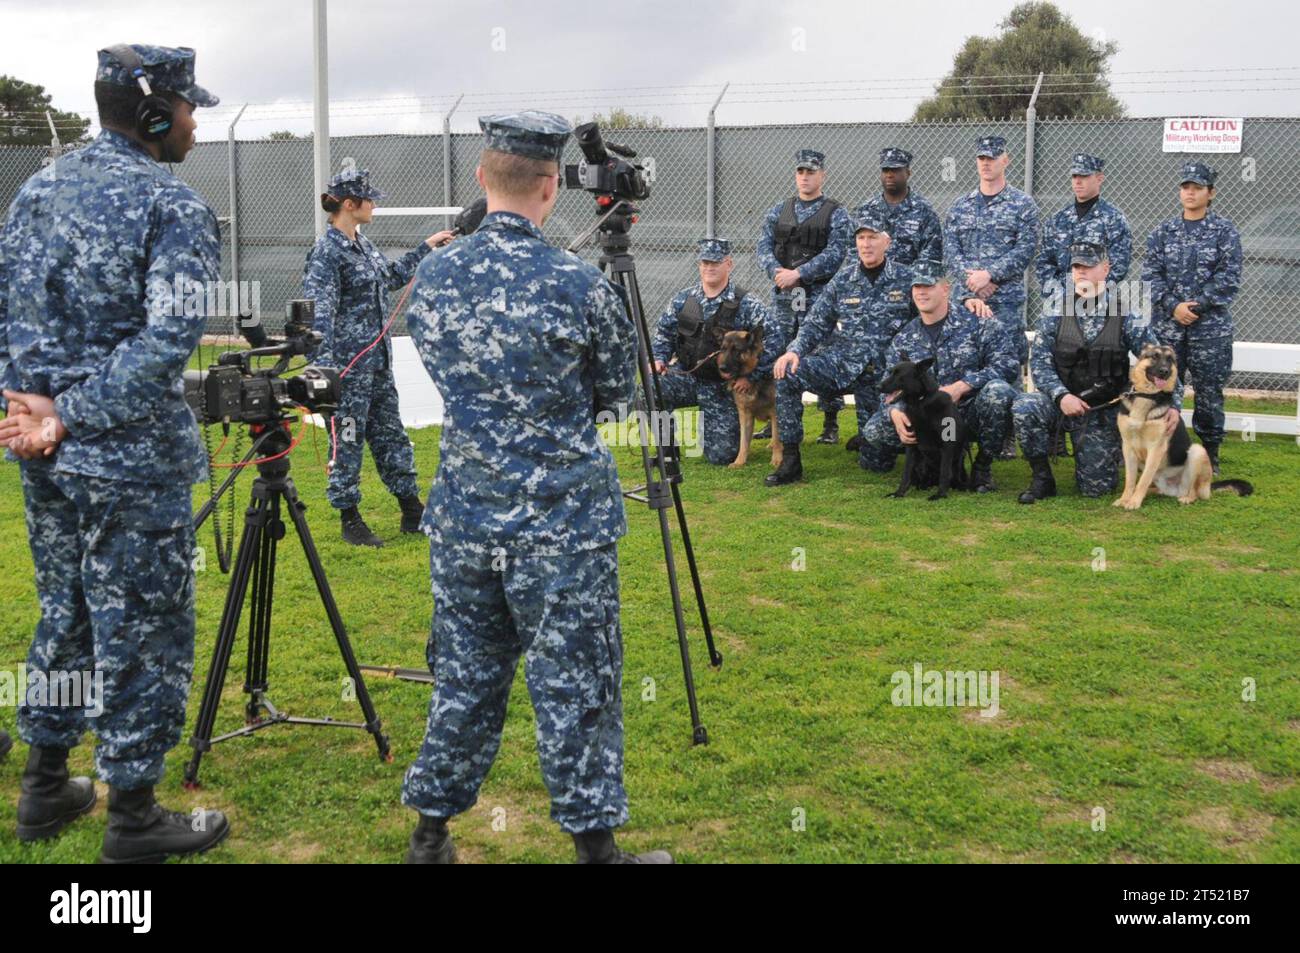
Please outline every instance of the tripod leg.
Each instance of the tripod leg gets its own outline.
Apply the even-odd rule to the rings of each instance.
[[[383,734],[380,720],[375,710],[353,651],[304,515],[305,505],[300,502],[292,479],[285,478],[283,491],[291,521],[296,529],[348,674],[351,680],[366,721],[366,728],[375,737],[380,759],[389,762],[393,761],[387,736]]]
[[[261,535],[258,558],[253,571],[249,618],[248,658],[244,690],[250,697],[246,704],[246,723],[253,724],[260,718],[263,705],[262,700],[268,686],[269,645],[275,574],[276,544],[284,536],[285,528],[280,516],[280,498],[277,491],[271,486],[263,531]]]
[[[245,524],[224,606],[200,708],[191,742],[194,751],[184,773],[184,786],[192,788],[198,786],[198,771],[203,753],[208,750],[221,694],[223,689],[250,578],[256,567],[267,514],[265,496],[258,496],[259,488],[254,484],[254,498],[245,512]]]
[[[686,556],[711,663],[713,667],[720,668],[724,659],[716,647],[709,620],[700,577],[678,486],[674,484],[671,489],[680,531]]]

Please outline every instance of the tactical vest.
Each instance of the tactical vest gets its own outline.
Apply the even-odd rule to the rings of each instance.
[[[783,267],[789,269],[796,268],[810,260],[826,248],[831,233],[831,217],[840,204],[830,199],[825,199],[818,211],[802,223],[798,222],[795,213],[795,197],[785,202],[778,217],[774,231],[774,255]]]
[[[1053,359],[1062,381],[1075,396],[1081,395],[1090,390],[1109,392],[1109,400],[1123,391],[1129,373],[1129,355],[1123,341],[1123,318],[1117,314],[1109,315],[1101,331],[1092,342],[1086,342],[1077,316],[1072,312],[1062,316],[1053,351]],[[1088,402],[1095,405],[1095,399]]]
[[[711,318],[704,319],[701,299],[690,294],[677,314],[678,332],[676,350],[679,365],[699,380],[709,382],[718,382],[722,380],[715,359],[704,359],[718,349],[726,332],[735,329],[735,317],[739,311],[746,292],[741,288],[733,285],[734,299],[721,303]]]

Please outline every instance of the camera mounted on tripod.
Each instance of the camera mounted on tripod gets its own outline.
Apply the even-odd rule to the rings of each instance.
[[[198,418],[206,424],[223,423],[265,424],[289,419],[294,409],[302,405],[313,413],[330,414],[337,409],[340,392],[340,377],[338,369],[307,365],[298,376],[283,377],[293,357],[310,355],[320,346],[322,335],[313,329],[314,300],[297,299],[287,302],[284,338],[261,347],[223,353],[206,371],[184,371],[185,398]],[[279,360],[270,368],[253,369],[252,358],[278,356]]]
[[[601,197],[617,198],[629,202],[643,200],[649,197],[650,191],[642,165],[627,160],[636,158],[637,153],[628,147],[603,140],[597,122],[579,124],[574,130],[574,136],[583,154],[583,159],[579,164],[565,166],[566,187],[572,189],[584,189]]]

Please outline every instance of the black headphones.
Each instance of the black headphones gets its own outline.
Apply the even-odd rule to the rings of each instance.
[[[129,70],[144,94],[136,110],[136,132],[145,141],[158,141],[163,139],[172,127],[174,111],[172,104],[167,98],[153,93],[144,72],[144,65],[139,55],[129,45],[122,44],[105,48],[107,52]]]

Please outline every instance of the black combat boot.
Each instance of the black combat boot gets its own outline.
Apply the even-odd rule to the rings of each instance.
[[[0,760],[4,759],[12,748],[13,743],[11,738],[5,731],[0,731]]]
[[[405,860],[406,864],[451,864],[456,862],[456,851],[449,832],[446,819],[421,815],[418,824],[410,839],[409,849]]]
[[[859,433],[851,437],[846,443],[845,450],[849,452],[859,452],[863,443],[862,435]]]
[[[108,821],[100,861],[107,864],[162,863],[167,857],[205,852],[223,841],[230,832],[229,822],[221,811],[205,810],[198,814],[189,814],[167,810],[156,802],[152,785],[128,791],[111,786],[109,793]]]
[[[344,541],[354,545],[380,547],[384,545],[383,541],[371,531],[360,515],[356,506],[347,509],[341,510],[342,534]]]
[[[975,458],[971,472],[971,488],[979,493],[987,493],[996,489],[991,472],[991,465],[993,461],[993,455],[981,447]]]
[[[617,848],[612,831],[606,830],[596,830],[573,835],[577,855],[576,864],[674,864],[672,856],[666,851],[656,850],[637,855],[627,853]]]
[[[820,444],[837,444],[839,440],[839,431],[837,419],[837,413],[829,412],[825,412],[825,420],[823,433],[818,437],[816,442]]]
[[[783,459],[777,470],[765,477],[765,486],[777,486],[795,482],[801,480],[803,473],[801,464],[799,444],[783,442]]]
[[[423,504],[418,494],[414,495],[397,497],[402,513],[400,529],[403,533],[420,533],[420,523],[424,508]]]
[[[1220,468],[1219,455],[1220,445],[1216,443],[1204,443],[1203,445],[1209,459],[1212,469],[1213,477],[1220,477]]]
[[[32,746],[21,782],[21,792],[17,812],[17,836],[20,841],[29,842],[52,838],[71,822],[94,808],[97,798],[93,783],[88,777],[70,778],[67,766],[68,749]]]
[[[772,427],[770,422],[765,425],[763,429],[753,434],[751,439],[771,439],[772,435]]]
[[[1057,492],[1054,478],[1048,457],[1028,457],[1032,472],[1031,484],[1018,498],[1020,503],[1031,504],[1040,499],[1056,496]]]

